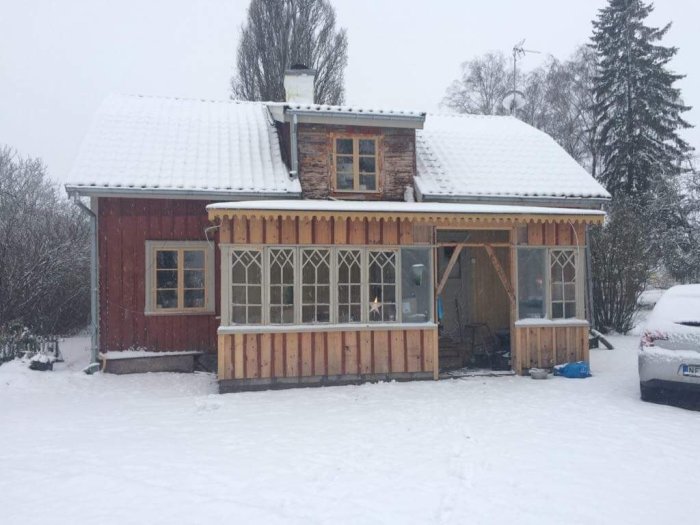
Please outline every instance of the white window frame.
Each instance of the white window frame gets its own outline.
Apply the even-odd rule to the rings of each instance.
[[[299,280],[299,296],[300,318],[302,323],[327,324],[331,323],[333,319],[333,285],[334,281],[333,274],[333,258],[334,252],[330,248],[323,246],[321,247],[313,245],[301,247],[298,252]],[[329,278],[328,283],[328,309],[329,313],[327,321],[303,321],[303,311],[304,307],[313,307],[317,315],[319,306],[325,303],[318,303],[318,297],[319,287],[326,286],[317,282],[304,284],[303,277],[305,258],[305,254],[310,252],[327,252],[327,256],[328,274]],[[314,302],[306,304],[303,301],[303,287],[310,286],[314,288]],[[313,272],[317,273],[317,267]]]
[[[584,303],[585,286],[584,248],[579,246],[555,246],[533,245],[522,245],[517,247],[517,250],[540,249],[545,250],[545,255],[544,259],[545,269],[544,273],[545,279],[545,317],[542,319],[566,322],[568,320],[585,320],[585,301]],[[573,251],[576,260],[575,269],[576,316],[571,318],[559,318],[553,319],[552,312],[551,276],[552,262],[552,251]],[[519,308],[519,272],[517,266],[519,258],[516,253],[516,284],[515,288],[516,296],[516,321],[521,320]]]
[[[356,322],[341,322],[349,325],[365,322],[365,305],[368,300],[368,289],[366,275],[367,268],[366,263],[366,250],[361,246],[350,246],[344,247],[338,247],[332,250],[332,260],[335,264],[332,265],[332,291],[336,294],[336,298],[332,306],[332,318],[336,323],[340,323],[339,318],[339,293],[338,289],[339,285],[338,274],[338,256],[341,251],[359,251],[360,279],[359,285],[360,287],[360,320]]]
[[[395,325],[402,324],[402,271],[401,246],[331,245],[267,245],[221,244],[222,257],[221,326],[260,326],[279,327],[295,325],[316,325],[321,327],[325,325],[354,326],[369,324],[373,325],[388,324]],[[262,324],[234,324],[231,320],[231,293],[232,251],[262,251],[263,269],[262,273],[263,299]],[[330,255],[330,287],[330,322],[302,322],[302,300],[301,296],[302,278],[301,272],[302,250],[328,250]],[[295,277],[294,288],[294,323],[270,323],[269,285],[270,281],[269,269],[269,249],[294,249],[294,273]],[[369,321],[370,304],[368,276],[369,272],[369,252],[395,252],[395,295],[396,321]],[[361,288],[361,320],[354,322],[339,322],[338,309],[338,252],[345,250],[356,250],[360,252]],[[434,280],[433,258],[429,257],[430,283]],[[434,309],[431,309],[431,316],[423,324],[433,324]],[[432,289],[430,295],[431,305],[435,301]],[[409,246],[414,249],[421,246]]]
[[[365,302],[366,310],[365,322],[373,324],[400,322],[402,321],[401,294],[401,250],[396,248],[373,247],[367,249],[365,255],[365,260],[363,265],[365,268],[365,281],[363,285],[363,289],[367,295]],[[394,303],[396,321],[374,320],[370,319],[370,304],[372,301],[372,297],[369,297],[369,289],[370,285],[369,278],[369,265],[370,253],[376,253],[378,252],[394,252],[395,256],[394,263]],[[382,279],[381,287],[385,286]],[[382,309],[382,317],[385,315]]]
[[[265,304],[265,290],[264,279],[265,263],[263,249],[256,250],[248,248],[240,249],[232,246],[227,255],[228,264],[227,271],[222,271],[222,286],[231,294],[234,283],[233,278],[233,269],[232,258],[234,252],[254,252],[259,255],[260,261],[260,272],[261,278],[259,286],[260,286],[261,308],[260,323],[253,323],[247,322],[246,325],[263,325]],[[222,301],[222,319],[230,319],[232,314],[231,309],[233,305],[232,295],[229,295],[228,301]],[[237,284],[237,286],[246,286],[246,296],[248,293],[248,286],[258,286],[257,284],[252,285],[246,281],[245,285]],[[247,304],[245,305],[237,305],[246,307],[246,317],[249,315],[247,310],[251,306]]]
[[[147,240],[145,244],[145,303],[144,314],[149,315],[192,315],[211,314],[215,313],[215,278],[214,249],[213,245],[206,241],[159,241]],[[189,308],[181,307],[169,309],[156,308],[155,288],[157,284],[156,273],[156,252],[162,250],[204,250],[205,258],[204,270],[205,274],[205,299],[203,307]],[[178,261],[178,273],[180,270]]]

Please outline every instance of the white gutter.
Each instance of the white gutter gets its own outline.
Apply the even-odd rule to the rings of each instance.
[[[509,204],[517,204],[564,207],[568,206],[582,208],[599,209],[605,204],[609,202],[610,198],[598,197],[566,197],[544,196],[499,196],[477,195],[426,195],[421,193],[416,186],[416,192],[421,202],[439,202],[462,203],[468,204],[473,203],[487,203],[508,205]]]
[[[285,112],[291,116],[298,116],[298,123],[318,123],[325,124],[346,125],[350,122],[356,125],[382,127],[393,127],[403,128],[422,129],[425,118],[425,114],[412,115],[404,114],[396,114],[369,112],[368,113],[315,110],[303,110],[288,108]],[[387,122],[392,123],[387,126]]]
[[[95,186],[65,185],[66,192],[71,195],[98,197],[158,198],[173,198],[195,200],[231,200],[282,199],[296,199],[301,198],[301,192],[235,192],[224,190],[195,190],[173,189],[130,187],[105,187]]]

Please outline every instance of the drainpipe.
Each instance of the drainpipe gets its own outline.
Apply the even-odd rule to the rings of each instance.
[[[84,211],[88,215],[90,222],[90,257],[91,261],[90,270],[91,306],[91,325],[90,329],[91,335],[91,363],[98,363],[99,336],[98,321],[98,281],[97,258],[97,228],[96,226],[97,218],[94,212],[81,201],[77,193],[73,195],[74,203]]]
[[[290,152],[291,168],[290,175],[294,178],[298,178],[298,162],[297,139],[297,129],[298,119],[297,115],[293,112],[290,125]]]

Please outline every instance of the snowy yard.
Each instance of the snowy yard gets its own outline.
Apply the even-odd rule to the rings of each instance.
[[[592,350],[593,377],[585,380],[554,378],[542,382],[520,377],[484,378],[218,395],[212,375],[83,375],[79,370],[87,361],[87,340],[75,338],[63,344],[68,361],[52,373],[33,372],[17,361],[0,365],[0,521],[4,524],[57,523],[397,523],[685,523],[695,504],[700,463],[700,413],[639,401],[634,337],[616,337],[617,351]]]

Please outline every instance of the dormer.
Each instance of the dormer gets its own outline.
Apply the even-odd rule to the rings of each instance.
[[[314,89],[309,79],[313,78],[313,71],[296,68],[287,72],[285,79],[288,102],[270,106],[271,113],[277,122],[283,149],[289,162],[291,176],[299,178],[304,198],[323,199],[329,198],[356,200],[404,200],[407,187],[413,189],[416,170],[416,129],[422,129],[425,118],[424,112],[364,108],[355,106],[341,106],[319,105],[308,100]]]

